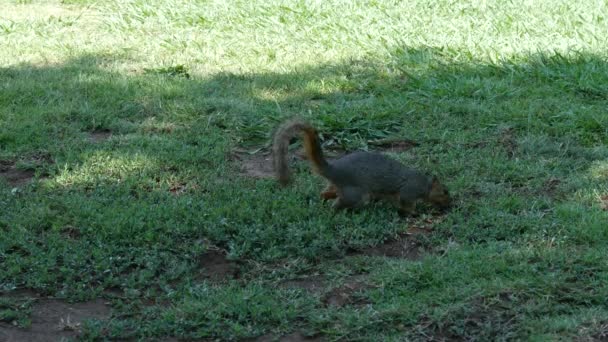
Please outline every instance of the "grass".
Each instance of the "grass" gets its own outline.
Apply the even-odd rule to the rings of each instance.
[[[23,289],[76,302],[102,297],[112,302],[113,318],[88,322],[82,326],[84,340],[129,338],[144,339],[167,337],[237,339],[300,333],[332,340],[524,339],[545,340],[606,337],[608,317],[607,211],[608,181],[608,62],[604,39],[608,34],[605,2],[529,1],[434,2],[348,1],[112,1],[7,1],[0,4],[0,143],[0,164],[34,172],[35,181],[17,187],[0,177],[0,293],[0,320],[26,326],[32,306],[11,300],[11,293]],[[233,156],[235,149],[266,152],[274,127],[291,115],[305,116],[321,130],[325,148],[343,150],[374,149],[373,140],[406,137],[419,145],[391,156],[440,176],[456,196],[456,207],[441,219],[426,211],[421,217],[403,220],[387,205],[375,205],[355,214],[336,214],[317,197],[323,182],[302,163],[296,167],[296,183],[281,191],[273,180],[247,177]],[[412,237],[425,251],[423,259],[413,260],[351,253],[379,245],[415,226],[427,224],[433,232]],[[201,261],[214,248],[225,250],[240,276],[213,281]],[[327,296],[355,280],[365,283],[346,305],[326,305]],[[321,292],[278,285],[293,279],[323,279]],[[103,133],[104,139],[93,140],[90,132]]]

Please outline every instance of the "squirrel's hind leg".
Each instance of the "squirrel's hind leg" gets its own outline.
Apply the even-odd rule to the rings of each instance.
[[[333,208],[337,210],[344,209],[354,209],[359,208],[369,202],[371,197],[369,193],[364,190],[360,188],[354,187],[348,187],[337,190],[337,200],[333,203]]]
[[[401,217],[414,216],[415,216],[415,202],[413,201],[408,201],[400,200],[398,213]]]
[[[416,216],[416,203],[418,199],[415,193],[408,191],[407,188],[408,187],[400,189],[398,200],[399,200],[399,214],[401,217],[412,216]]]
[[[321,198],[324,200],[334,199],[338,197],[337,188],[334,184],[330,183],[326,186],[326,187],[321,193]]]

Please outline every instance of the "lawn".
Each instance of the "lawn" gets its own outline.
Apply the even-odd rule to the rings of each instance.
[[[307,340],[600,340],[608,337],[608,4],[603,1],[527,0],[447,1],[370,1],[71,0],[7,0],[0,3],[0,341],[71,338],[86,340]],[[356,150],[379,150],[402,162],[438,176],[454,195],[454,208],[443,214],[422,206],[417,217],[403,218],[387,203],[375,203],[357,212],[336,212],[318,196],[325,184],[301,157],[301,143],[293,143],[294,183],[281,189],[270,171],[269,150],[273,132],[284,119],[300,115],[319,129],[326,154],[333,157]]]

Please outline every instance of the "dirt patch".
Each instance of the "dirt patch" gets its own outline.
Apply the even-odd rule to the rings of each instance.
[[[564,192],[560,189],[561,181],[562,180],[552,177],[545,180],[541,185],[535,186],[529,185],[533,178],[530,178],[512,182],[510,183],[511,191],[518,194],[526,197],[537,196],[546,197],[552,199],[558,199],[564,196]]]
[[[293,289],[301,289],[313,293],[318,293],[322,291],[325,286],[325,282],[321,276],[313,276],[311,277],[288,280],[281,283],[282,287]]]
[[[434,225],[441,223],[445,219],[446,215],[437,215],[432,217],[418,220],[410,225],[409,226],[406,232],[406,235],[413,235],[428,234],[432,232]]]
[[[508,158],[513,158],[517,149],[517,145],[513,128],[507,128],[500,131],[499,142],[505,150],[507,154]]]
[[[217,249],[213,249],[208,251],[199,258],[198,264],[202,268],[201,273],[201,278],[219,282],[231,279],[235,279],[239,277],[239,268],[237,263],[227,259],[225,253]]]
[[[464,144],[465,149],[466,148],[473,149],[482,149],[486,147],[487,147],[488,143],[487,141],[476,141],[478,142],[473,142]]]
[[[185,183],[178,183],[180,182],[172,184],[171,185],[168,192],[170,192],[174,195],[178,196],[182,194],[187,191],[187,184]]]
[[[234,150],[231,154],[230,159],[234,161],[238,161],[242,174],[249,177],[260,179],[274,178],[274,174],[271,155],[268,153],[252,153],[239,150]]]
[[[18,289],[7,292],[0,293],[0,298],[8,298],[20,300],[37,299],[40,295],[36,292],[33,290],[25,288],[21,288],[23,289]]]
[[[46,341],[61,341],[71,338],[75,338],[79,335],[82,323],[86,320],[91,319],[97,319],[104,320],[110,317],[111,310],[101,299],[80,303],[68,303],[61,300],[53,299],[39,299],[32,305],[31,326],[26,329],[15,327],[9,324],[0,323],[0,341]]]
[[[319,337],[309,337],[304,335],[300,333],[295,333],[288,335],[284,336],[279,339],[280,342],[287,342],[312,341],[323,341],[323,339]]]
[[[80,229],[76,227],[70,225],[66,225],[68,226],[64,226],[61,230],[61,233],[66,237],[70,239],[75,240],[80,238],[82,234]]]
[[[418,143],[412,140],[406,139],[395,138],[393,139],[386,139],[371,141],[367,142],[371,145],[377,147],[377,149],[381,151],[394,152],[401,152],[406,151],[410,149],[419,145]]]
[[[422,258],[423,249],[420,244],[412,239],[405,239],[401,238],[385,244],[379,248],[372,251],[369,251],[369,255],[380,255],[390,257],[400,258],[404,258],[410,260],[418,260]]]
[[[389,240],[384,243],[371,247],[360,249],[353,249],[348,251],[346,255],[386,256],[387,257],[402,258],[410,260],[420,260],[422,257],[422,246],[412,238],[407,235],[415,235],[424,232],[426,232],[419,228],[411,229],[411,233],[406,233],[401,235],[394,239]]]
[[[300,333],[294,333],[280,337],[270,334],[263,335],[259,337],[252,339],[245,340],[245,341],[260,342],[297,342],[306,341],[310,342],[323,341],[325,340],[320,337],[316,336],[310,337],[304,335]]]
[[[398,258],[404,258],[410,260],[420,260],[422,252],[420,245],[412,239],[401,236],[400,237],[377,246],[364,249],[361,253],[370,256],[382,256]]]
[[[430,234],[432,230],[430,229],[432,228],[427,228],[423,226],[412,226],[408,228],[406,234],[415,236],[416,235],[423,235]]]
[[[505,292],[494,296],[474,298],[468,305],[457,308],[450,313],[440,321],[436,321],[425,315],[420,318],[419,323],[415,328],[417,334],[425,340],[432,341],[448,341],[452,340],[463,341],[470,341],[474,340],[489,341],[500,339],[512,339],[512,327],[517,324],[516,308],[517,304],[514,300],[511,293]]]
[[[97,144],[95,143],[100,143],[107,140],[112,136],[112,132],[109,130],[94,130],[96,131],[89,132],[88,135],[88,140],[92,143]]]
[[[124,292],[120,287],[116,286],[112,286],[103,290],[103,296],[107,298],[120,298],[124,297]]]
[[[410,260],[420,260],[423,256],[425,251],[423,246],[417,240],[416,236],[431,234],[433,226],[441,222],[445,217],[445,215],[438,215],[428,218],[422,219],[418,219],[409,225],[406,232],[399,234],[396,238],[390,239],[382,243],[372,247],[368,247],[360,249],[352,249],[347,252],[347,255],[383,256],[397,258],[402,258]]]
[[[550,197],[554,197],[557,193],[558,192],[558,188],[561,182],[559,179],[555,178],[551,178],[544,182],[542,190],[543,193]]]
[[[600,206],[602,210],[608,211],[608,194],[606,195],[599,196]]]
[[[592,335],[595,341],[608,341],[608,321],[604,321],[600,323],[599,323],[595,329],[593,330],[595,330]]]
[[[11,187],[17,187],[22,186],[29,183],[33,179],[35,175],[35,171],[31,170],[27,170],[17,169],[14,163],[9,161],[0,161],[0,177],[4,178],[8,183]]]
[[[361,292],[372,287],[365,283],[362,276],[356,276],[350,278],[342,285],[325,294],[322,300],[325,305],[329,306],[342,307],[348,305],[362,305],[370,303],[367,299],[361,296]]]
[[[11,187],[17,187],[25,185],[31,182],[35,176],[36,170],[47,164],[51,164],[54,162],[50,154],[43,152],[39,152],[31,155],[27,158],[21,159],[25,167],[17,167],[16,161],[12,160],[0,160],[0,177],[5,179]],[[49,174],[44,173],[39,176],[43,177]]]

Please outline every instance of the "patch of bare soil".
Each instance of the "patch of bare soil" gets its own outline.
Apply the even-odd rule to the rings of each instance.
[[[470,341],[474,340],[485,341],[492,341],[509,336],[514,325],[516,325],[518,318],[514,312],[512,294],[505,292],[491,297],[480,297],[473,299],[468,306],[458,309],[451,313],[449,319],[440,322],[433,320],[426,316],[422,316],[418,324],[415,328],[420,335],[427,341]]]
[[[35,175],[35,170],[46,164],[51,164],[54,162],[51,156],[45,152],[38,152],[23,160],[30,166],[26,169],[17,168],[15,161],[7,160],[0,160],[0,177],[5,178],[10,186],[17,187],[27,184],[32,181]]]
[[[507,128],[502,130],[499,137],[499,141],[507,153],[508,158],[513,158],[517,149],[517,143],[514,134],[514,130],[511,128]]]
[[[412,239],[408,239],[407,237],[401,237],[373,247],[367,248],[362,251],[363,254],[371,256],[384,256],[398,258],[404,258],[410,260],[420,260],[422,252],[420,245]]]
[[[313,293],[318,293],[322,291],[325,286],[325,282],[321,276],[314,276],[310,277],[288,280],[281,283],[281,286],[286,288],[293,289],[301,289]]]
[[[61,341],[72,338],[76,338],[80,332],[82,322],[89,319],[109,319],[111,310],[101,299],[80,303],[68,303],[64,301],[55,299],[37,299],[33,305],[31,319],[31,325],[28,329],[18,328],[6,323],[0,323],[0,341],[12,342],[25,341],[37,342],[38,341],[43,342]]]
[[[477,149],[481,149],[487,147],[488,143],[487,141],[478,141],[476,142],[467,143],[464,145],[466,148]]]
[[[558,188],[561,182],[559,179],[555,178],[551,178],[544,182],[542,192],[546,194],[547,196],[551,197],[555,197],[558,192]]]
[[[312,341],[321,341],[323,340],[319,337],[309,337],[304,335],[300,333],[295,333],[288,335],[284,336],[279,339],[280,342],[287,342]]]
[[[66,225],[61,229],[61,233],[66,237],[70,239],[75,240],[80,238],[82,234],[80,229],[76,227],[70,225]]]
[[[109,298],[121,298],[124,296],[124,292],[120,287],[116,286],[111,286],[113,287],[109,287],[103,290],[103,293],[104,297]]]
[[[237,263],[227,259],[225,253],[219,250],[213,249],[208,251],[199,258],[199,266],[202,268],[201,273],[201,278],[219,282],[231,279],[235,279],[239,277],[239,268]]]
[[[175,183],[170,186],[169,191],[170,192],[174,195],[178,196],[184,193],[188,188],[186,183],[177,182],[179,183]]]
[[[543,184],[537,187],[536,186],[532,186],[528,183],[533,179],[529,178],[518,182],[512,182],[510,185],[512,191],[518,194],[529,197],[530,196],[545,196],[554,199],[558,198],[561,195],[559,187],[561,183],[560,179],[554,178],[550,178],[544,181]]]
[[[7,292],[0,293],[0,298],[8,298],[22,300],[34,299],[39,298],[39,294],[36,292],[30,289],[24,288],[20,288],[22,289],[18,289]]]
[[[422,226],[412,226],[408,228],[406,234],[409,235],[415,236],[416,235],[422,235],[429,234],[432,230],[433,229]]]
[[[441,223],[445,218],[445,214],[440,215],[436,215],[432,217],[418,220],[410,225],[407,230],[406,235],[413,235],[428,234],[432,232],[434,225]]]
[[[608,341],[608,321],[602,321],[598,322],[593,322],[590,327],[584,327],[583,329],[579,329],[579,334],[580,340],[578,338],[577,341],[598,341],[604,342]]]
[[[32,170],[25,170],[17,169],[14,163],[9,161],[0,161],[0,177],[5,178],[11,187],[16,187],[24,185],[30,182],[33,178],[36,173]]]
[[[88,140],[92,143],[100,143],[107,140],[112,136],[112,132],[109,130],[96,130],[88,133]]]
[[[415,239],[408,237],[408,232],[401,235],[394,239],[386,241],[385,243],[374,246],[361,249],[355,249],[348,252],[349,255],[386,256],[387,257],[402,258],[410,260],[419,260],[422,256],[422,249],[419,243],[415,241]],[[416,228],[409,235],[413,235],[423,233],[423,231]]]
[[[268,178],[273,178],[274,174],[271,155],[268,153],[251,153],[240,150],[236,150],[231,153],[231,159],[239,162],[241,169],[241,173],[249,177],[261,179]]]
[[[297,342],[306,341],[310,342],[325,341],[322,338],[317,336],[313,337],[309,337],[297,332],[291,334],[280,337],[275,336],[271,334],[263,335],[259,337],[247,341],[258,342]]]
[[[362,276],[356,276],[350,278],[342,285],[328,292],[323,298],[323,302],[328,306],[342,307],[348,305],[363,305],[369,303],[366,298],[362,297],[359,293],[371,287],[365,283]]]
[[[391,139],[386,139],[371,141],[367,142],[371,145],[376,146],[379,150],[383,151],[396,152],[401,152],[406,151],[410,149],[419,145],[418,143],[412,140],[406,139],[396,138]]]
[[[392,239],[388,240],[381,244],[371,247],[350,250],[347,254],[352,255],[383,256],[397,258],[402,258],[410,260],[420,260],[425,252],[423,246],[416,240],[416,236],[421,235],[425,235],[431,233],[434,225],[442,221],[446,217],[443,215],[439,215],[424,219],[419,219],[409,225],[407,231]]]
[[[599,197],[600,205],[603,211],[604,210],[608,210],[608,195],[603,195]]]

